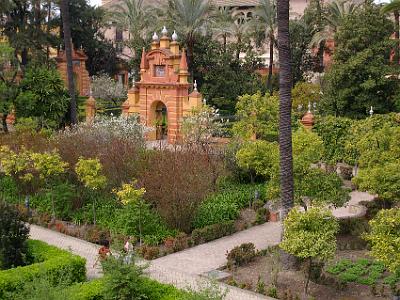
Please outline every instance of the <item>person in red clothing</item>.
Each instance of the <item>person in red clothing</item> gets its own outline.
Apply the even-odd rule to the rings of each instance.
[[[109,242],[110,241],[106,240],[104,241],[103,242],[103,246],[99,248],[98,252],[98,256],[93,266],[93,268],[96,266],[99,261],[102,262],[106,260],[111,254],[111,252],[109,246]]]

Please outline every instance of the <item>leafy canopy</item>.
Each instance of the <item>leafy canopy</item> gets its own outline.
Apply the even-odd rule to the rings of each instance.
[[[17,117],[30,117],[35,118],[38,120],[40,127],[49,128],[58,128],[63,121],[65,121],[65,116],[68,110],[69,101],[67,92],[66,92],[63,81],[60,77],[59,72],[55,69],[43,67],[32,67],[26,71],[25,75],[20,84],[21,92],[16,99],[16,111]]]
[[[81,182],[88,188],[93,190],[97,190],[105,187],[106,183],[106,177],[101,174],[102,170],[102,166],[98,158],[92,159],[87,159],[80,157],[77,162],[75,170],[78,177]]]
[[[300,258],[317,258],[322,260],[326,260],[334,256],[336,249],[336,234],[339,230],[339,226],[337,220],[332,215],[330,211],[317,208],[312,208],[304,212],[302,212],[296,209],[292,209],[289,213],[284,222],[284,233],[283,240],[280,244],[280,247],[287,252]]]
[[[372,3],[367,3],[353,14],[346,15],[335,37],[335,43],[334,64],[325,75],[325,81],[324,96],[321,103],[323,111],[328,114],[358,118],[366,116],[372,105],[376,112],[384,113],[393,110],[395,101],[394,97],[398,92],[398,85],[397,81],[387,76],[396,72],[390,61],[390,51],[393,41],[389,38],[393,32],[392,22],[386,16],[381,13],[379,6]]]
[[[383,210],[379,211],[375,218],[370,221],[371,231],[363,236],[364,238],[371,243],[371,255],[384,264],[391,272],[400,273],[400,209],[392,209],[388,210]]]
[[[245,139],[248,139],[254,137],[276,142],[278,134],[278,126],[279,102],[277,96],[271,96],[268,94],[263,95],[259,92],[255,93],[257,94],[240,96],[236,106],[237,113],[236,114],[239,119],[233,126],[233,130],[234,134]]]

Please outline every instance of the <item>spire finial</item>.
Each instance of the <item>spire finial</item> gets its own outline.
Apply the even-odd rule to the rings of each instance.
[[[205,97],[203,100],[203,104],[206,105],[207,103],[207,101]]]
[[[308,112],[311,113],[311,103],[309,100],[308,105]]]
[[[193,83],[194,91],[197,91],[195,92],[199,91],[197,89],[197,82],[198,81],[194,80],[194,85]]]
[[[180,67],[179,67],[181,71],[187,71],[188,69],[186,53],[185,49],[183,47],[182,52],[180,64]]]
[[[174,31],[172,35],[172,39],[173,41],[177,41],[178,37],[178,36],[175,30]]]
[[[372,105],[369,112],[370,116],[372,116],[374,112],[373,107]]]
[[[143,70],[147,68],[147,64],[146,55],[145,48],[143,47],[141,59],[140,68],[141,69]]]
[[[165,27],[167,26],[163,26],[163,28],[161,32],[163,36],[167,36],[168,32],[167,28]]]
[[[159,38],[156,32],[155,31],[152,37],[153,41],[157,42]]]

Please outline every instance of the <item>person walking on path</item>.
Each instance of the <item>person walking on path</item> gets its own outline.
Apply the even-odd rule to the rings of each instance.
[[[102,263],[103,262],[110,256],[111,256],[111,252],[110,247],[109,249],[110,244],[108,240],[104,240],[102,244],[103,244],[103,246],[99,248],[98,253],[97,259],[96,260],[94,264],[93,265],[93,269],[98,263],[98,262]]]

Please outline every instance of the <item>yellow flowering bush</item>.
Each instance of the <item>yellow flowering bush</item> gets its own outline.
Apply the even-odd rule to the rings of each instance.
[[[136,202],[141,199],[145,192],[145,188],[136,189],[135,187],[137,182],[135,179],[132,183],[128,184],[123,184],[121,189],[120,190],[116,190],[114,191],[117,196],[121,201],[122,204],[125,205]]]
[[[77,175],[79,180],[83,183],[85,187],[90,189],[94,192],[97,191],[105,187],[107,182],[107,178],[102,174],[102,166],[98,158],[92,159],[87,159],[80,157],[76,165],[75,171]],[[93,224],[96,225],[96,195],[97,194],[93,193],[92,197],[93,203]]]
[[[45,152],[43,153],[31,153],[31,157],[33,164],[34,169],[38,172],[41,180],[48,180],[50,177],[59,175],[64,173],[65,169],[68,165],[68,163],[64,162],[61,158],[58,152]]]
[[[75,170],[79,180],[88,188],[95,190],[100,189],[105,187],[106,183],[106,177],[101,174],[102,170],[102,166],[98,158],[92,159],[87,159],[80,157],[76,165]]]
[[[396,208],[385,210],[379,211],[377,215],[369,223],[371,227],[371,231],[363,236],[371,245],[371,255],[386,266],[391,272],[399,274],[400,272],[400,209]]]
[[[31,152],[23,148],[21,152],[17,153],[12,150],[6,146],[2,146],[0,149],[0,163],[1,169],[7,176],[11,176],[17,179],[27,182],[33,180],[33,166],[31,156]]]

